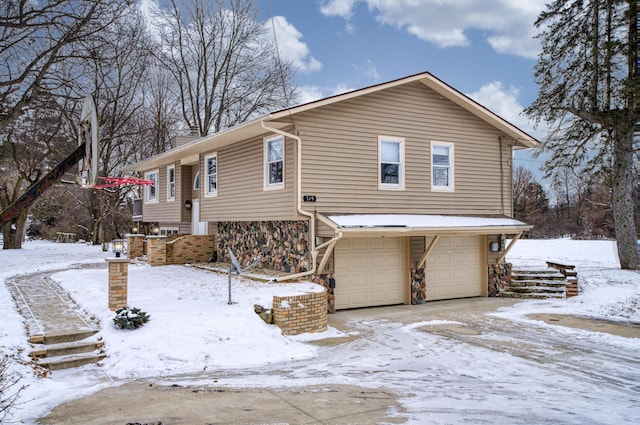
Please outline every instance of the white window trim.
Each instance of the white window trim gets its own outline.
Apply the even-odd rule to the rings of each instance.
[[[159,230],[160,235],[175,235],[179,234],[179,228],[177,227],[160,227]]]
[[[219,175],[219,167],[217,151],[213,153],[209,154],[204,157],[204,180],[200,182],[200,186],[204,183],[204,197],[218,197]],[[215,191],[209,191],[209,186],[208,161],[208,160],[212,158],[216,158],[216,187]]]
[[[455,170],[454,165],[455,161],[454,150],[454,143],[446,142],[435,141],[431,141],[430,146],[430,158],[431,172],[430,178],[431,190],[435,192],[455,192]],[[449,168],[450,172],[449,177],[449,186],[436,186],[434,183],[434,173],[433,156],[434,146],[445,146],[449,148]]]
[[[193,185],[193,191],[199,191],[200,187],[200,171],[197,171],[197,172],[194,178]]]
[[[285,141],[284,136],[279,135],[279,136],[264,138],[263,143],[263,170],[264,185],[263,187],[264,191],[277,190],[284,189],[285,185],[286,173],[286,145]],[[269,181],[269,174],[268,149],[269,143],[277,140],[282,140],[283,147],[282,170],[282,182],[270,184]]]
[[[406,165],[405,158],[405,139],[403,138],[387,136],[378,136],[378,160],[377,164],[378,172],[378,188],[381,190],[405,190],[405,169]],[[382,163],[382,141],[397,142],[400,146],[400,156],[399,179],[399,183],[395,184],[386,183],[382,183],[381,167]]]
[[[151,175],[155,174],[155,199],[150,201],[149,197],[151,185],[144,185],[144,204],[152,204],[159,203],[159,169],[154,170],[150,171],[144,173],[144,180],[151,180],[150,177]]]
[[[167,166],[167,202],[171,202],[175,201],[176,187],[176,180],[175,165],[169,165],[171,166]],[[173,182],[171,182],[169,178],[170,174],[170,170],[173,170]],[[171,194],[171,186],[173,186],[174,195],[172,197]]]

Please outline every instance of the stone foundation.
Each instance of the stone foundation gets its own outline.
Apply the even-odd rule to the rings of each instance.
[[[295,335],[307,332],[322,332],[327,330],[328,317],[327,312],[327,298],[326,291],[319,291],[302,295],[288,296],[273,296],[273,322],[281,329],[283,334],[288,335]]]
[[[335,313],[335,301],[334,288],[336,284],[333,274],[322,274],[320,275],[316,275],[312,277],[312,282],[320,285],[324,287],[326,291],[327,295],[327,311],[331,313]]]
[[[500,293],[503,292],[504,288],[509,285],[511,279],[512,263],[505,263],[503,264],[490,264],[488,270],[488,296],[493,297],[500,296]]]
[[[217,239],[218,261],[230,262],[228,250],[229,247],[242,265],[252,263],[257,256],[261,256],[261,263],[256,267],[270,270],[288,273],[296,273],[310,270],[310,256],[308,246],[308,223],[304,221],[254,221],[250,222],[219,222],[217,227],[218,241]]]

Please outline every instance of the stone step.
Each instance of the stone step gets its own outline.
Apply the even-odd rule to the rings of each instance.
[[[95,340],[93,341],[76,341],[67,343],[63,343],[47,345],[41,345],[39,346],[31,352],[31,356],[36,358],[55,357],[83,353],[88,353],[93,351],[102,349],[105,343],[99,340]]]
[[[107,356],[101,352],[99,353],[88,353],[76,354],[54,357],[47,357],[38,361],[38,365],[53,371],[78,367],[99,362]]]
[[[567,282],[563,280],[557,281],[559,280],[511,280],[507,286],[512,287],[533,287],[537,286],[542,287],[557,288],[561,288],[564,290]]]
[[[78,331],[67,331],[43,334],[37,335],[33,335],[29,338],[29,342],[33,344],[42,344],[47,345],[65,343],[84,340],[96,334],[98,330],[82,330]]]

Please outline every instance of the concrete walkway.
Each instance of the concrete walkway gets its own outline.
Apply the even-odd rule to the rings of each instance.
[[[45,272],[38,272],[20,275],[7,279],[6,285],[16,302],[21,313],[25,319],[29,338],[31,342],[36,343],[61,335],[88,332],[95,332],[99,330],[98,326],[92,323],[90,319],[83,317],[81,309],[58,284],[51,279],[52,270]]]

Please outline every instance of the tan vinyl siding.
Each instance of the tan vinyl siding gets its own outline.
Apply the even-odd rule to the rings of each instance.
[[[510,191],[510,149],[506,143],[513,144],[512,140],[505,139],[503,151],[503,186],[501,191],[500,145],[499,140],[500,132],[418,82],[414,82],[324,107],[296,116],[295,123],[303,142],[303,180],[302,193],[316,195],[317,199],[313,209],[334,213],[377,213],[482,214],[511,214]],[[405,190],[378,190],[378,135],[405,138]],[[455,191],[451,193],[431,191],[430,141],[453,143],[455,147],[454,161]]]
[[[167,166],[159,167],[159,172],[157,194],[159,202],[155,203],[146,203],[146,198],[143,202],[143,221],[148,222],[159,222],[163,223],[172,222],[179,222],[181,213],[180,190],[178,172],[180,167],[176,163],[176,192],[175,201],[167,202]]]
[[[285,152],[284,175],[285,185],[284,189],[270,190],[264,191],[264,171],[263,138],[260,137],[217,150],[218,160],[217,176],[218,182],[218,192],[216,197],[201,197],[201,219],[209,221],[239,221],[290,220],[297,219],[295,204],[295,173],[296,169],[295,154],[295,140],[285,139]],[[201,172],[200,192],[204,190],[205,181],[202,158],[200,168]],[[200,156],[203,157],[212,152],[207,152]]]

